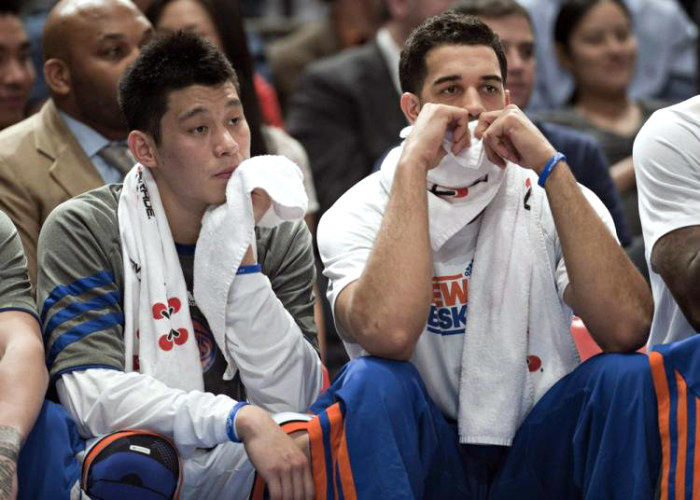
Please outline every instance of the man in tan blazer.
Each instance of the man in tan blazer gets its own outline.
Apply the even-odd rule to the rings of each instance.
[[[0,209],[12,219],[20,234],[28,260],[31,280],[35,283],[37,269],[36,246],[41,226],[52,209],[65,200],[106,183],[121,181],[125,171],[134,163],[123,154],[126,150],[122,145],[128,133],[118,105],[117,88],[119,77],[152,35],[151,25],[130,0],[62,0],[52,9],[44,29],[43,39],[45,64],[44,73],[51,97],[38,114],[0,132]]]

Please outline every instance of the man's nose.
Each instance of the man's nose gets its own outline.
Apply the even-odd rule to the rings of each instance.
[[[218,157],[237,154],[239,147],[238,143],[230,132],[226,127],[222,127],[221,131],[217,135],[214,150],[215,155]]]
[[[0,71],[0,81],[7,85],[22,85],[28,82],[31,78],[31,70],[28,65],[19,60],[14,58],[10,58]]]
[[[475,88],[469,88],[465,93],[465,98],[463,106],[469,113],[471,119],[478,118],[484,110],[481,98],[477,89]]]

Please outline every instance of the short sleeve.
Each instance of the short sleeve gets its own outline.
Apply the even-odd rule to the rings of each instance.
[[[318,227],[317,236],[319,251],[324,267],[323,273],[329,280],[327,295],[335,318],[335,302],[344,288],[361,277],[374,244],[377,233],[381,225],[383,213],[386,205],[386,196],[379,184],[379,173],[375,173],[354,186],[333,205],[322,217]],[[336,320],[336,329],[344,339],[348,338]]]
[[[700,123],[684,113],[667,108],[656,112],[647,122],[636,137],[633,154],[639,199],[639,208],[647,256],[648,258],[656,242],[667,233],[679,228],[700,224],[700,167],[700,149],[697,145]]]
[[[48,366],[52,380],[64,373],[92,368],[124,369],[123,325],[124,319],[122,304],[123,286],[123,267],[116,212],[116,199],[108,206],[94,198],[94,191],[64,203],[55,209],[47,219],[40,235],[38,251],[39,272],[37,286],[37,300],[39,304]],[[110,195],[107,187],[99,189],[101,194]]]
[[[0,211],[0,311],[7,310],[21,310],[37,317],[35,303],[32,295],[27,266],[27,262],[17,230],[7,215]]]

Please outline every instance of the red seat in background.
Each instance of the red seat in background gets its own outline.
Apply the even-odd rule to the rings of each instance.
[[[601,348],[598,346],[591,336],[583,322],[579,317],[574,316],[571,326],[571,333],[579,353],[582,362],[595,355],[602,352]],[[646,353],[645,347],[643,347],[637,352]]]

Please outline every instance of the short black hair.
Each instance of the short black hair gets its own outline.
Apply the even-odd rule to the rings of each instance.
[[[520,4],[517,0],[460,0],[450,8],[450,10],[467,15],[473,15],[481,18],[498,19],[513,16],[519,16],[525,18],[528,22],[530,26],[534,30],[532,19],[527,9]]]
[[[7,16],[9,15],[19,17],[21,13],[21,4],[20,0],[3,0],[0,3],[0,16]]]
[[[555,43],[561,46],[565,53],[569,54],[571,37],[573,33],[587,13],[594,7],[604,1],[608,1],[617,5],[621,8],[629,21],[632,22],[632,16],[630,11],[626,4],[621,0],[568,0],[561,4],[554,26],[554,39]]]
[[[493,49],[497,57],[504,85],[507,73],[507,60],[499,38],[492,30],[477,17],[451,11],[447,11],[428,19],[413,31],[406,42],[400,56],[399,74],[402,91],[419,94],[427,74],[426,56],[433,49],[441,46],[452,45],[487,46]]]
[[[236,73],[226,57],[211,43],[192,33],[178,32],[174,34],[156,39],[144,47],[141,53],[120,79],[119,88],[119,101],[122,112],[130,129],[143,131],[151,135],[158,145],[160,142],[160,122],[167,109],[167,101],[169,93],[194,85],[217,86],[231,81],[239,89]]]

